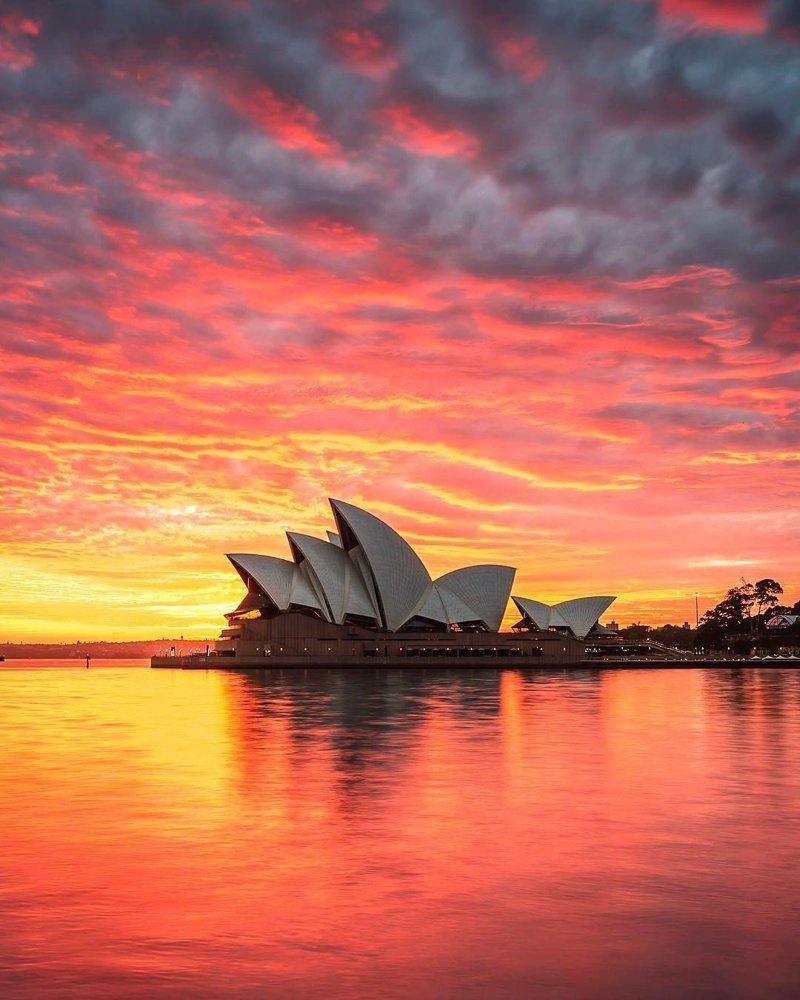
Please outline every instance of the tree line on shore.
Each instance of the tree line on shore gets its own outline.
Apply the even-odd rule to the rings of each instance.
[[[674,648],[687,650],[724,648],[732,641],[746,641],[754,644],[767,638],[766,621],[777,615],[800,616],[800,600],[790,604],[783,601],[784,590],[780,583],[770,577],[752,583],[743,580],[740,585],[730,588],[720,602],[701,617],[698,629],[670,624],[658,627],[636,624],[620,630],[620,636],[629,641],[652,640]],[[800,643],[800,620],[776,633],[775,637],[787,640],[793,644]]]
[[[723,600],[701,618],[695,644],[703,648],[713,648],[721,646],[730,641],[749,639],[756,640],[765,638],[767,621],[777,615],[800,616],[800,600],[792,604],[782,603],[783,587],[774,579],[766,578],[753,583],[743,580],[741,584],[728,590]],[[800,621],[780,631],[780,636],[796,643],[800,637]]]

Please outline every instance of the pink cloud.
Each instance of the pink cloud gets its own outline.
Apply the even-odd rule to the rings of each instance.
[[[663,16],[682,20],[714,30],[748,33],[759,33],[765,29],[766,23],[764,10],[765,4],[760,0],[661,0],[661,11]]]

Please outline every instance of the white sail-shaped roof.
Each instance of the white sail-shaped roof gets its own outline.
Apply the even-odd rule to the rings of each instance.
[[[528,618],[541,630],[546,630],[549,626],[550,606],[542,602],[531,599],[513,596],[512,600],[522,615]]]
[[[591,596],[562,602],[554,606],[553,610],[559,612],[561,616],[577,638],[584,638],[616,598],[608,596]]]
[[[549,626],[556,627],[562,627],[571,628],[569,623],[561,614],[557,606],[551,606],[549,614]]]
[[[294,532],[287,532],[287,536],[298,563],[307,562],[309,575],[316,584],[325,605],[326,617],[332,622],[340,624],[344,620],[346,557],[344,550],[321,539]]]
[[[308,572],[325,606],[323,610],[329,620],[337,624],[343,623],[346,613],[376,620],[377,612],[370,599],[360,573],[341,546],[307,535],[287,531],[287,536],[296,558]]]
[[[431,584],[431,579],[421,560],[410,546],[397,532],[375,516],[351,504],[330,499],[343,547],[347,550],[360,549],[363,563],[374,587],[383,626],[390,631],[396,631],[412,618],[426,600]]]
[[[295,572],[293,577],[291,597],[291,605],[300,605],[318,610],[325,614],[322,598],[317,593],[312,581],[305,572],[305,566],[302,567],[295,565]]]
[[[512,598],[518,609],[540,629],[555,627],[569,628],[577,638],[584,638],[611,604],[617,598],[604,596],[602,597],[587,597],[565,601],[551,606],[535,600],[517,597]]]
[[[482,620],[481,614],[474,608],[464,603],[459,596],[437,582],[434,582],[433,587],[438,593],[446,612],[448,624],[460,624],[470,622],[477,622]]]
[[[382,620],[379,609],[380,605],[377,592],[368,561],[359,545],[347,551],[349,562],[358,578],[363,584],[369,606],[374,609],[376,623],[382,626]],[[349,613],[358,613],[349,609]]]
[[[481,621],[481,615],[472,608],[468,606],[458,597],[450,591],[434,582],[431,587],[425,602],[416,613],[418,617],[449,625]]]
[[[287,611],[293,603],[322,611],[321,604],[309,582],[294,562],[272,556],[236,553],[227,556],[244,580],[251,579],[275,606],[278,610]]]
[[[465,605],[476,613],[476,619],[482,621],[488,630],[493,631],[499,630],[508,601],[516,570],[506,566],[486,564],[466,567],[447,573],[435,582],[440,591],[449,591]]]
[[[499,631],[516,570],[512,567],[486,564],[467,567],[450,572],[433,582],[418,555],[398,533],[374,515],[351,504],[330,499],[338,532],[328,531],[328,540],[294,532],[286,532],[295,561],[251,553],[229,554],[229,558],[252,593],[262,594],[279,610],[312,609],[333,624],[344,624],[348,619],[368,622],[388,631],[397,631],[417,617],[448,626],[482,623],[487,630]],[[519,596],[512,598],[525,619],[540,629],[554,628],[569,629],[577,638],[584,638],[615,599],[606,596],[581,598],[552,605]]]
[[[444,606],[440,593],[434,584],[430,589],[427,597],[424,603],[417,612],[417,616],[431,621],[446,624],[450,624],[448,614]]]
[[[291,593],[295,570],[295,564],[291,561],[271,556],[252,554],[244,554],[236,553],[227,556],[237,570],[244,581],[249,577],[279,610],[288,610],[291,600]]]
[[[370,619],[377,624],[380,620],[377,607],[371,598],[361,572],[352,559],[347,558],[346,595],[345,611],[347,615]]]

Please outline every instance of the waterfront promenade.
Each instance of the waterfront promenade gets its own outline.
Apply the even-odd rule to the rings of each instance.
[[[784,669],[800,667],[800,657],[752,658],[702,658],[698,657],[676,658],[588,658],[563,662],[527,657],[458,656],[452,657],[367,656],[345,660],[316,656],[227,657],[201,654],[186,656],[155,656],[151,658],[151,668],[211,670],[258,670],[361,669],[404,668],[417,670],[434,668],[458,671],[464,669],[530,669],[544,671],[553,670],[620,669],[651,669],[749,667]]]

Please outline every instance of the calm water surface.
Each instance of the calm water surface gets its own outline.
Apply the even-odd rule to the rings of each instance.
[[[401,998],[795,998],[800,993],[800,673],[790,670],[744,669],[561,673],[407,671],[232,674],[131,669],[139,661],[55,669],[38,660],[0,665],[0,994],[5,998],[371,997]]]

